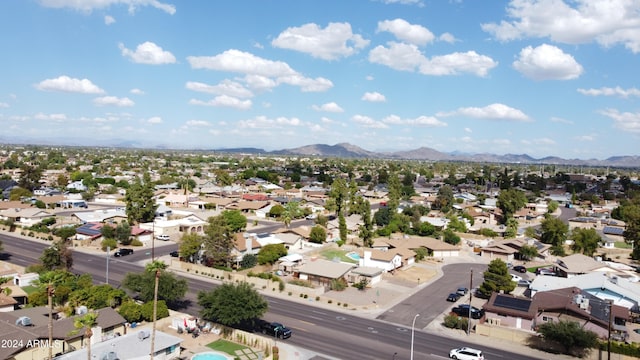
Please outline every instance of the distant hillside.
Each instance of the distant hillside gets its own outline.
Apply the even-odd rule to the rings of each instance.
[[[565,159],[558,157],[548,157],[537,159],[525,154],[511,154],[499,155],[487,153],[474,154],[457,152],[445,153],[426,147],[421,147],[413,150],[383,153],[369,151],[348,143],[341,143],[336,145],[316,144],[296,148],[270,151],[265,151],[261,149],[246,148],[230,149],[217,149],[213,151],[233,153],[247,153],[281,155],[290,155],[345,158],[362,158],[412,160],[437,161],[460,161],[529,164],[601,166],[622,167],[640,167],[640,156],[615,156],[604,160],[592,159],[587,160],[575,159]]]

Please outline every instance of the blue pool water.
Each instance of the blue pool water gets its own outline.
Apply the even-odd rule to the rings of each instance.
[[[191,360],[225,360],[230,359],[226,356],[218,353],[210,352],[205,352],[207,353],[203,353],[197,354],[191,357]]]
[[[359,261],[360,259],[360,258],[359,254],[358,254],[354,252],[349,252],[351,253],[347,253],[346,256],[356,261]]]

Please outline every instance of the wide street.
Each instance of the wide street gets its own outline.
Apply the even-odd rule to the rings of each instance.
[[[414,334],[414,359],[446,359],[449,349],[465,345],[464,334],[459,338],[451,338],[429,333],[422,330],[427,324],[450,305],[443,299],[454,287],[468,284],[470,269],[474,268],[474,283],[480,283],[482,264],[452,264],[444,267],[444,276],[428,286],[422,287],[418,292],[397,304],[376,319],[350,311],[337,311],[315,306],[312,302],[293,301],[280,297],[266,296],[270,306],[266,318],[283,322],[293,329],[295,335],[286,341],[291,344],[339,359],[372,359],[391,358],[397,352],[396,359],[409,359],[411,343],[411,323],[416,313],[422,314],[417,318]],[[0,237],[4,244],[7,261],[23,266],[36,263],[47,243],[12,236],[2,233]],[[150,252],[137,250],[134,254],[119,258],[109,257],[109,283],[118,287],[126,273],[142,271],[144,262],[150,259]],[[104,283],[107,270],[106,255],[96,255],[75,250],[73,272],[91,274],[96,283]],[[189,289],[187,299],[192,303],[183,311],[197,316],[199,311],[195,299],[199,291],[211,289],[217,285],[211,280],[196,278],[192,275],[180,274],[188,281]],[[509,352],[502,349],[493,349],[487,346],[482,346],[487,358],[524,359],[536,359],[533,357]],[[156,257],[167,254],[177,246],[171,243],[161,243],[155,250]]]

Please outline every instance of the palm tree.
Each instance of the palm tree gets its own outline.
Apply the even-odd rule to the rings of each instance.
[[[77,329],[85,328],[84,336],[85,336],[87,343],[87,360],[91,360],[91,337],[93,336],[92,327],[97,324],[98,313],[93,311],[81,316],[77,317],[74,321],[74,327]]]
[[[146,271],[155,273],[154,299],[153,302],[153,322],[152,331],[151,346],[150,359],[153,360],[155,349],[156,321],[157,313],[157,303],[158,291],[159,279],[161,274],[163,270],[167,268],[167,264],[162,261],[158,260],[154,260],[145,266]]]

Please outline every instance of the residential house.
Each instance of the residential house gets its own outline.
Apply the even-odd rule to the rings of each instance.
[[[325,286],[329,286],[332,281],[340,279],[347,280],[347,274],[356,267],[356,265],[347,263],[337,262],[321,259],[312,259],[312,260],[304,264],[297,268],[294,276],[302,280],[306,280],[324,285]]]
[[[287,248],[291,250],[302,249],[304,244],[309,238],[311,229],[307,226],[301,226],[297,227],[291,228],[286,227],[280,228],[273,232],[277,237],[281,239]]]
[[[605,264],[593,258],[582,254],[573,254],[565,257],[558,258],[554,267],[555,272],[562,277],[569,277],[592,272],[599,272],[616,271]]]
[[[365,249],[361,255],[360,253],[359,267],[370,267],[382,269],[385,272],[391,272],[398,268],[402,267],[404,258],[405,256],[399,251],[392,249],[387,250]]]
[[[74,190],[78,192],[83,192],[88,190],[87,186],[83,184],[83,180],[82,179],[80,180],[69,183],[66,187],[66,189],[70,190]]]
[[[538,275],[531,283],[529,287],[532,297],[539,292],[552,291],[565,288],[576,287],[602,300],[613,299],[615,304],[626,308],[630,311],[638,312],[638,308],[640,304],[640,289],[637,283],[631,281],[625,277],[625,273],[617,272],[593,272],[586,274],[566,278],[561,277]]]
[[[516,297],[508,294],[493,293],[491,297],[483,307],[485,311],[484,324],[499,326],[528,331],[534,331],[539,326],[547,322],[568,321],[578,322],[583,329],[593,331],[601,338],[607,338],[609,329],[609,323],[611,319],[612,331],[620,334],[624,338],[627,332],[626,323],[628,319],[628,310],[624,307],[609,303],[575,287],[559,289],[537,293],[532,299]]]
[[[103,223],[107,222],[112,223],[119,223],[127,220],[127,216],[126,212],[124,208],[114,208],[112,209],[104,209],[92,211],[76,212],[72,215],[80,224],[93,223]]]
[[[494,259],[498,258],[506,262],[511,262],[514,260],[523,260],[520,251],[524,245],[535,247],[538,252],[538,256],[534,259],[528,259],[531,260],[538,260],[543,261],[550,256],[549,252],[551,247],[549,244],[545,244],[533,238],[517,238],[515,239],[510,239],[498,241],[493,241],[488,245],[481,249],[481,255],[486,258],[490,259]]]
[[[384,271],[383,269],[376,267],[362,267],[360,266],[353,269],[348,275],[348,282],[355,284],[359,283],[364,280],[366,281],[367,287],[372,287],[381,282]]]
[[[261,247],[260,243],[257,242],[257,238],[255,234],[241,233],[236,233],[234,240],[234,245],[231,251],[231,257],[238,267],[240,263],[244,257],[244,256],[250,254],[257,255]]]
[[[43,220],[47,218],[54,217],[54,214],[39,208],[11,208],[13,209],[0,210],[0,219],[5,220],[13,221],[17,225],[21,226],[26,227],[32,226],[39,223]]]
[[[151,331],[146,329],[112,338],[92,346],[91,351],[92,356],[102,359],[116,359],[139,360],[145,360],[150,358],[151,342]],[[155,331],[153,359],[163,360],[176,359],[180,358],[182,338],[160,331]],[[87,359],[87,349],[84,348],[56,357],[55,360],[83,360]]]
[[[64,318],[55,310],[50,313],[54,316],[50,319],[49,315],[51,310],[47,306],[26,308],[8,312],[0,313],[0,339],[15,339],[24,346],[0,348],[0,358],[21,360],[26,359],[43,359],[48,358],[49,347],[45,346],[28,346],[29,343],[44,343],[49,337],[49,325],[51,320],[53,333],[53,354],[61,354],[85,347],[88,341],[93,345],[110,338],[126,333],[126,320],[113,309],[109,307],[97,310],[97,325],[92,328],[93,336],[89,339],[85,338],[85,328],[76,329],[74,325],[75,317]]]

